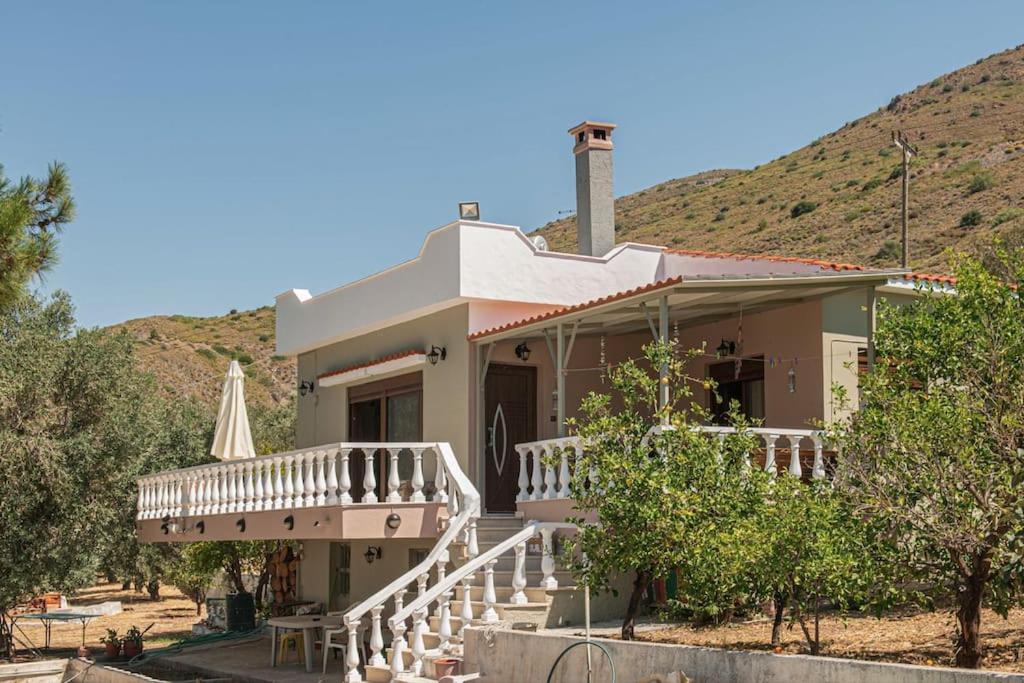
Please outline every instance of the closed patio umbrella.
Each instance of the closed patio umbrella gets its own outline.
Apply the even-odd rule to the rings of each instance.
[[[214,438],[210,454],[222,460],[253,458],[255,454],[244,398],[244,374],[237,360],[232,360],[224,382],[222,396],[217,418]]]

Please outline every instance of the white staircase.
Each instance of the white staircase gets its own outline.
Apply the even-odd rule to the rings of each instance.
[[[416,597],[402,598],[394,615],[388,620],[390,636],[367,665],[361,667],[363,677],[344,679],[381,683],[396,681],[408,683],[439,680],[433,663],[440,658],[462,660],[464,655],[461,635],[464,624],[531,624],[544,627],[555,591],[572,586],[570,573],[556,568],[552,544],[554,532],[572,525],[524,523],[522,519],[513,517],[484,517],[474,520],[478,548],[471,549],[468,543],[453,542],[441,578],[427,589],[425,576],[418,583]],[[527,540],[540,536],[542,550],[539,554],[527,552]],[[394,642],[401,639],[396,659]]]

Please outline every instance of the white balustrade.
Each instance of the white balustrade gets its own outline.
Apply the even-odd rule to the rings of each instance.
[[[375,666],[384,666],[386,662],[382,653],[384,644],[381,626],[381,613],[384,609],[384,605],[379,605],[371,609],[371,632],[370,643],[371,655],[369,659],[369,664]]]
[[[426,653],[426,649],[424,640],[424,636],[428,630],[427,615],[428,611],[424,608],[413,612],[413,632],[411,650],[413,661],[411,666],[411,670],[414,676],[420,676],[423,672],[423,659]]]
[[[452,635],[451,620],[450,601],[453,594],[452,591],[447,591],[441,595],[439,602],[440,611],[438,627],[439,649],[441,652],[448,653],[451,648],[451,642]]]
[[[368,448],[364,450],[364,463],[365,463],[363,484],[364,486],[364,493],[362,502],[367,503],[374,503],[379,502],[376,493],[376,481],[374,455],[374,449]]]
[[[541,568],[543,576],[540,587],[550,590],[558,588],[558,584],[557,580],[554,576],[555,566],[555,561],[553,547],[553,529],[547,527],[541,529],[542,543],[542,549]]]
[[[528,601],[525,591],[527,584],[525,569],[526,545],[525,541],[517,544],[514,549],[515,553],[515,558],[512,582],[513,593],[510,598],[510,603],[515,604],[526,604]]]
[[[320,507],[324,506],[326,499],[326,493],[327,485],[324,473],[324,468],[326,452],[321,450],[316,452],[314,467],[315,472],[314,483],[314,505]]]
[[[401,502],[402,498],[399,490],[401,483],[398,470],[399,460],[399,449],[389,448],[387,451],[389,455],[388,481],[387,482],[388,489],[387,502],[392,503]]]
[[[483,610],[480,620],[484,623],[495,623],[500,619],[494,607],[497,601],[494,583],[494,568],[498,561],[496,558],[485,562],[484,567]]]
[[[358,631],[359,621],[354,621],[346,620],[346,624],[348,639],[346,657],[347,672],[343,680],[347,683],[361,683],[362,678],[358,670],[359,662]]]
[[[458,633],[459,640],[464,642],[464,629],[473,621],[473,612],[471,598],[473,574],[470,574],[462,578],[462,601],[460,615],[461,624]]]

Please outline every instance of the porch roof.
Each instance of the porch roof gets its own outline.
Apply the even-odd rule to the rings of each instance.
[[[671,277],[643,286],[472,333],[467,338],[473,342],[494,342],[513,337],[540,337],[552,324],[563,322],[578,323],[578,332],[597,331],[624,332],[647,327],[650,323],[649,316],[658,314],[645,306],[663,296],[667,296],[670,318],[681,323],[696,324],[734,314],[741,310],[748,312],[789,305],[865,287],[884,285],[894,278],[903,278],[905,270],[854,270],[850,269],[788,274],[756,275],[697,275]]]

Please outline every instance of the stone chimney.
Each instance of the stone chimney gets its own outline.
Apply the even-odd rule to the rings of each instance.
[[[584,255],[603,256],[613,248],[615,243],[612,147],[611,135],[616,124],[585,121],[568,131],[573,136],[575,144],[573,151],[576,161],[576,181],[578,253]]]

